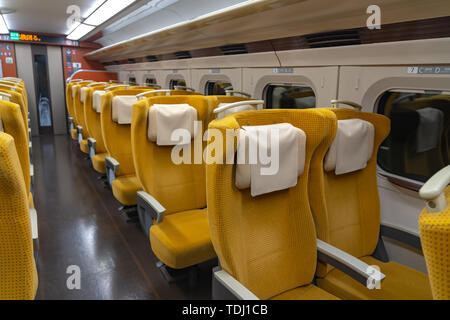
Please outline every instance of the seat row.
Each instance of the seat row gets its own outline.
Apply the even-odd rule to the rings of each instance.
[[[214,273],[213,294],[215,298],[229,298],[231,294],[239,298],[282,299],[432,299],[428,276],[389,260],[383,244],[376,173],[377,149],[390,132],[390,122],[387,117],[348,109],[322,108],[303,110],[259,110],[264,102],[239,97],[205,96],[188,91],[160,90],[116,84],[75,81],[67,85],[67,107],[74,127],[71,131],[72,138],[78,141],[83,152],[89,155],[95,170],[106,175],[114,196],[126,209],[137,205],[140,223],[150,239],[151,247],[166,278],[171,279],[174,270],[188,268],[217,257],[221,266]]]
[[[33,299],[37,293],[38,279],[35,259],[37,255],[38,244],[37,215],[33,201],[33,190],[32,186],[33,168],[31,162],[31,131],[29,127],[28,104],[25,84],[20,78],[0,78],[0,195],[1,201],[0,214],[0,299]]]

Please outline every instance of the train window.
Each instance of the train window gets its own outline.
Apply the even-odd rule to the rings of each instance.
[[[146,78],[146,81],[145,82],[147,85],[152,84],[156,84],[156,79],[154,78]]]
[[[208,81],[206,85],[205,92],[206,95],[226,95],[226,90],[233,90],[233,87],[231,83],[222,81]]]
[[[450,96],[439,92],[392,90],[383,94],[379,100],[378,107],[378,113],[388,116],[391,120],[391,133],[381,146],[378,155],[378,165],[387,172],[415,180],[425,182],[435,173],[449,164],[450,152]]]
[[[134,77],[130,77],[129,80],[129,84],[132,85],[136,85],[137,83],[136,82],[136,78]]]
[[[183,79],[172,79],[169,84],[169,88],[173,90],[175,87],[176,86],[184,86],[185,88],[186,84],[186,81]]]
[[[300,109],[315,108],[316,104],[316,98],[313,89],[307,86],[285,85],[281,85],[271,84],[265,87],[265,91],[266,109]]]

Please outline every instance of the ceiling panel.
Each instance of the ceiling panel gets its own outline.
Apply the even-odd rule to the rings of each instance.
[[[66,13],[68,6],[72,5],[76,5],[80,7],[83,18],[95,7],[105,0],[0,0],[0,9],[13,9],[13,13],[3,15],[10,30],[50,33],[65,34],[69,29],[66,22],[70,15]]]

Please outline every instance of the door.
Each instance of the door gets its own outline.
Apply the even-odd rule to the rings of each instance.
[[[48,59],[46,47],[41,45],[33,45],[32,48],[33,70],[34,76],[36,100],[39,134],[53,134],[52,108],[50,94],[50,90],[48,66]]]

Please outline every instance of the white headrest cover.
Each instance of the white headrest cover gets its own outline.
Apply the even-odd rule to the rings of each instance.
[[[137,101],[136,95],[124,95],[122,96],[115,96],[112,101],[112,120],[120,124],[131,124],[131,120],[132,108],[133,103]]]
[[[219,119],[221,119],[231,114],[236,113],[241,111],[254,110],[255,110],[255,106],[249,105],[243,105],[239,106],[225,110],[217,114],[216,118]],[[232,104],[230,103],[220,103],[218,106],[218,108]]]
[[[83,104],[84,103],[85,93],[87,91],[88,87],[82,87],[81,89],[80,96],[80,100]]]
[[[155,104],[150,107],[149,111],[148,140],[155,142],[156,140],[157,145],[164,146],[177,145],[181,141],[175,141],[171,139],[172,132],[178,129],[184,129],[191,134],[191,139],[195,137],[196,133],[195,126],[195,122],[197,119],[197,110],[193,107],[187,104]]]
[[[92,108],[98,113],[102,112],[101,111],[101,99],[102,95],[106,93],[106,91],[100,90],[96,90],[98,91],[94,91],[93,95]]]
[[[244,126],[239,132],[237,155],[236,175],[235,184],[237,188],[242,189],[251,188],[251,195],[255,196],[286,189],[297,186],[298,176],[302,175],[305,167],[306,147],[306,135],[304,131],[287,123],[259,126]],[[278,168],[274,163],[265,165],[261,163],[259,153],[265,155],[271,155],[272,163],[276,158],[275,154],[278,154]],[[251,150],[253,154],[253,161],[249,153]],[[267,172],[272,165],[272,172]],[[278,140],[276,138],[276,131],[278,131]],[[278,142],[278,151],[275,145]]]
[[[360,170],[366,167],[367,163],[372,157],[374,145],[375,129],[372,123],[359,119],[338,120],[338,129],[334,140],[328,151],[324,161],[324,168],[327,172],[335,170],[335,174],[338,175],[352,172]]]
[[[8,101],[9,103],[10,99],[8,96],[0,95],[0,100]]]

